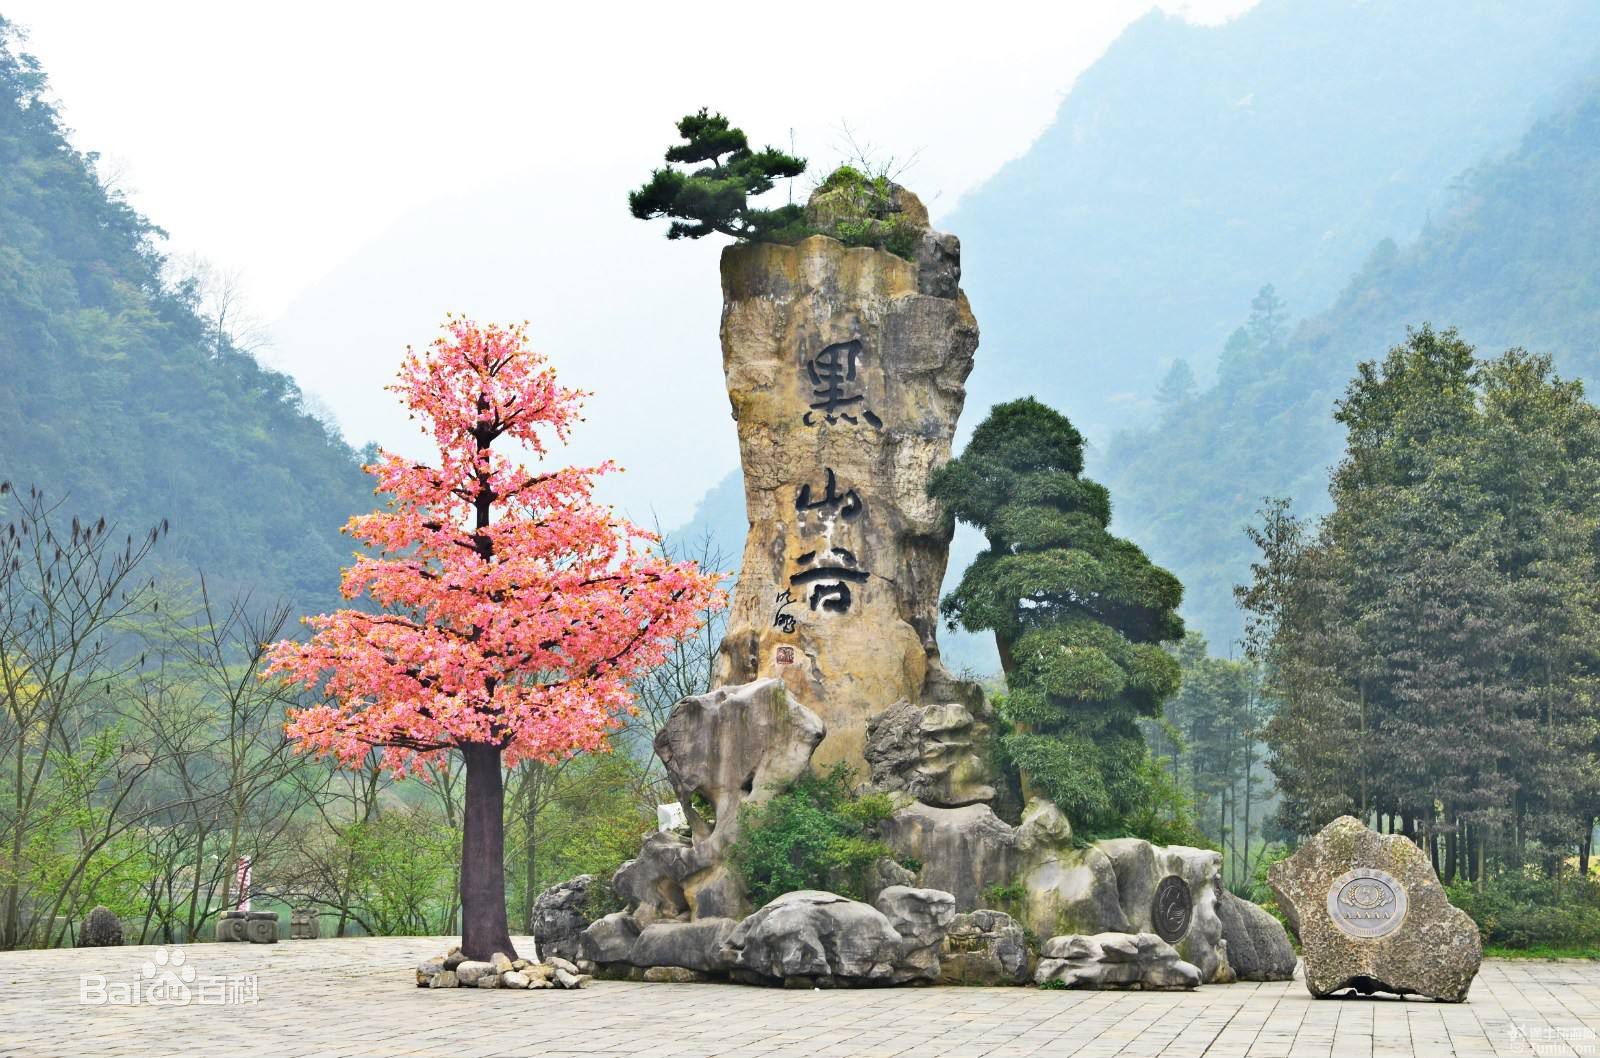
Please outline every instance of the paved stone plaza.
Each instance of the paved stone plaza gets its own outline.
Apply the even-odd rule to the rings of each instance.
[[[1301,982],[1207,986],[1191,993],[1099,993],[990,988],[931,988],[801,992],[732,986],[596,982],[580,992],[420,991],[409,985],[408,965],[449,946],[443,938],[287,942],[274,946],[206,944],[187,948],[185,967],[194,970],[189,1005],[95,1005],[82,1003],[79,973],[105,974],[108,987],[137,980],[156,947],[0,953],[0,1056],[233,1058],[239,1056],[590,1056],[781,1058],[968,1056],[1299,1056],[1600,1055],[1600,964],[1487,961],[1465,1005],[1354,999],[1312,1000]]]

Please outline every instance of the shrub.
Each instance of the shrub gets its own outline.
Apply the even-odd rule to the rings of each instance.
[[[1524,873],[1509,873],[1486,880],[1480,888],[1462,879],[1446,888],[1451,902],[1472,916],[1486,945],[1515,949],[1546,948],[1568,950],[1600,948],[1600,883],[1568,873],[1556,879],[1531,871]]]
[[[823,775],[806,774],[789,789],[761,806],[743,808],[739,837],[730,850],[730,858],[742,877],[752,901],[760,905],[794,890],[823,889],[856,899],[865,899],[875,862],[893,854],[876,836],[878,824],[894,813],[893,799],[883,794],[853,796],[849,768],[841,763]]]

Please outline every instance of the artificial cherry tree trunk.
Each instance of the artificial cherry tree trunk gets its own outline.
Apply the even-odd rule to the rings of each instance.
[[[490,744],[470,743],[458,747],[466,767],[465,803],[460,896],[462,901],[462,951],[469,959],[488,960],[498,951],[513,959],[518,957],[509,935],[504,875],[504,797],[501,749]]]

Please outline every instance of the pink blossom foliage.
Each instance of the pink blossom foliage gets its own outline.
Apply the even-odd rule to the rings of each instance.
[[[695,630],[705,610],[726,604],[715,574],[651,551],[657,537],[620,520],[592,498],[593,480],[613,465],[534,472],[493,445],[498,441],[518,442],[543,458],[550,437],[563,442],[579,415],[582,392],[561,387],[544,357],[528,348],[524,330],[452,318],[425,356],[409,350],[395,390],[439,447],[438,465],[417,464],[385,451],[368,470],[391,498],[385,509],[352,518],[343,529],[375,553],[358,557],[342,578],[344,597],[370,596],[382,612],[347,609],[306,619],[313,631],[308,640],[276,643],[268,671],[321,691],[325,704],[290,711],[287,732],[305,749],[355,765],[374,746],[386,747],[385,764],[401,773],[466,742],[498,745],[507,764],[596,750],[631,704],[629,680],[662,660],[673,639]]]

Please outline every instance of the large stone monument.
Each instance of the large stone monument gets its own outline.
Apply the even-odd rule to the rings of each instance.
[[[1306,988],[1319,999],[1347,988],[1362,993],[1422,994],[1446,1002],[1463,1002],[1482,961],[1481,940],[1476,926],[1465,912],[1451,905],[1424,851],[1404,836],[1378,834],[1353,817],[1342,815],[1289,858],[1271,867],[1268,882],[1303,945]]]
[[[915,260],[817,235],[793,245],[759,243],[730,246],[722,257],[723,310],[721,336],[726,381],[738,432],[750,529],[718,669],[718,682],[737,685],[768,676],[781,679],[793,698],[822,717],[828,733],[816,755],[819,766],[845,760],[864,778],[867,721],[892,703],[982,705],[981,694],[952,680],[940,662],[935,636],[938,599],[952,528],[925,490],[931,472],[948,460],[978,339],[977,323],[959,286],[959,241],[928,228],[926,211],[912,193],[895,188],[887,206],[894,224],[917,235]]]
[[[1000,984],[1057,980],[1079,987],[1170,987],[1291,975],[1295,957],[1277,921],[1227,904],[1216,852],[1124,839],[1080,845],[1058,806],[1037,798],[1009,821],[998,816],[990,717],[981,688],[952,678],[940,661],[935,632],[952,524],[926,494],[930,475],[948,460],[979,333],[960,286],[959,242],[929,228],[926,212],[911,193],[892,186],[858,222],[894,230],[897,254],[817,234],[794,245],[750,244],[728,247],[722,258],[724,367],[741,449],[750,529],[713,691],[678,702],[654,744],[688,820],[690,833],[656,832],[611,881],[628,908],[590,923],[576,942],[580,957],[609,974],[677,979],[716,974],[754,983],[829,985],[943,980]],[[813,890],[789,893],[755,909],[730,858],[746,810],[764,804],[805,772],[839,763],[899,805],[880,836],[901,863],[881,859],[871,903]],[[821,192],[807,207],[816,228],[843,232],[837,192]],[[1245,959],[1236,970],[1228,950],[1236,933]],[[1038,967],[1028,935],[1047,941]]]

